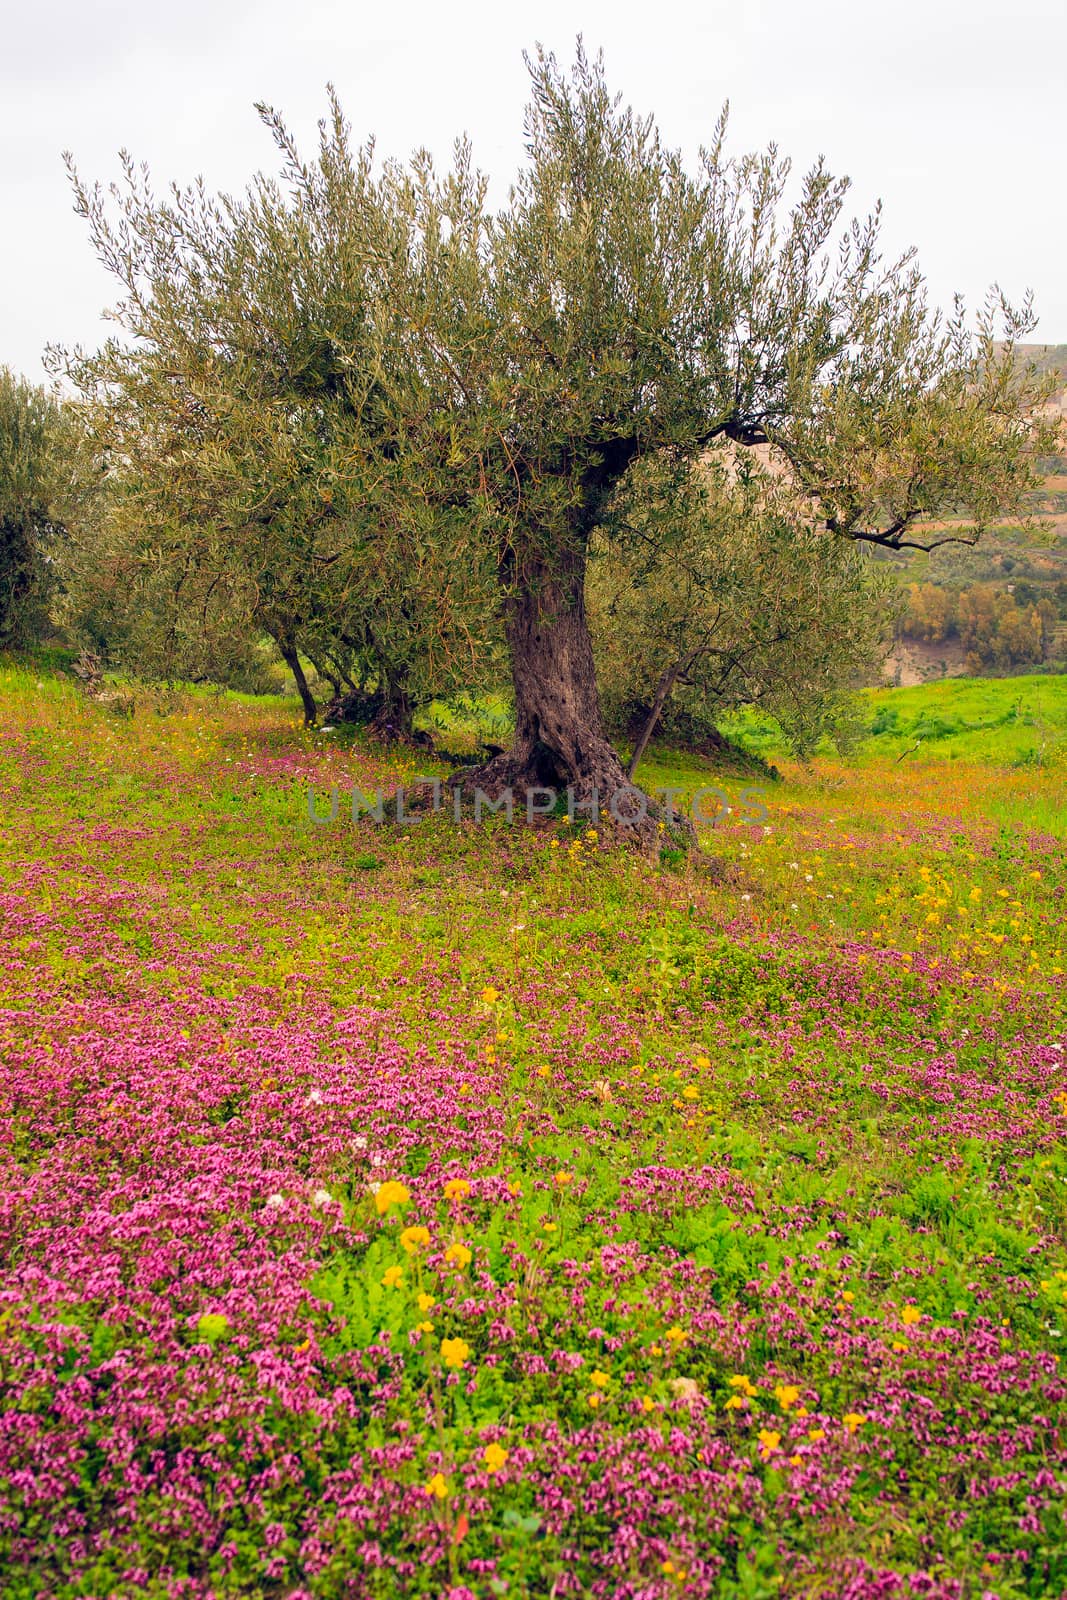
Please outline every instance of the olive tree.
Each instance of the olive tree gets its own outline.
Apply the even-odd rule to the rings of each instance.
[[[525,160],[506,205],[494,216],[464,142],[441,177],[427,157],[376,167],[371,146],[354,152],[336,102],[322,128],[317,159],[305,164],[279,118],[263,109],[283,157],[279,180],[257,179],[243,200],[212,200],[198,187],[159,204],[128,162],[126,199],[75,186],[100,253],[125,289],[116,313],[129,338],[73,370],[96,397],[115,472],[141,500],[139,518],[181,546],[189,529],[206,531],[251,586],[257,617],[292,655],[304,636],[324,655],[358,651],[384,631],[404,673],[421,652],[450,672],[486,661],[498,619],[508,649],[516,715],[514,748],[463,780],[486,790],[568,784],[582,797],[610,794],[625,778],[603,720],[585,595],[589,555],[639,463],[658,460],[680,485],[715,441],[761,448],[807,503],[809,525],[828,540],[899,547],[969,537],[1022,503],[1048,430],[1035,412],[1041,386],[1014,358],[1033,316],[994,297],[970,331],[959,307],[947,322],[928,306],[922,277],[910,256],[886,263],[879,254],[879,215],[846,221],[847,182],[817,163],[791,194],[790,164],[776,152],[730,156],[724,114],[693,165],[663,143],[653,121],[623,105],[580,45],[570,72],[540,50],[532,60]]]
[[[876,674],[891,637],[890,575],[873,567],[853,542],[829,537],[812,517],[810,505],[782,475],[769,472],[755,455],[717,446],[680,481],[670,464],[654,457],[636,465],[616,500],[613,517],[592,543],[587,596],[599,681],[609,728],[625,731],[633,741],[627,776],[631,783],[650,740],[661,725],[711,729],[722,714],[743,704],[773,712],[799,751],[840,719],[847,690]]]
[[[625,777],[603,724],[586,603],[588,553],[637,461],[660,456],[682,475],[717,440],[765,448],[808,500],[812,519],[826,537],[898,548],[976,535],[989,520],[1021,504],[1044,432],[1034,410],[1041,388],[1014,361],[1014,343],[1033,325],[1028,305],[1018,312],[997,298],[971,338],[960,310],[946,325],[928,306],[922,277],[910,257],[886,264],[879,255],[879,215],[841,226],[848,184],[816,163],[786,207],[790,167],[775,151],[737,158],[726,155],[724,116],[694,170],[663,145],[651,119],[639,117],[609,93],[602,66],[580,51],[569,75],[543,52],[531,62],[533,97],[527,119],[527,160],[508,207],[491,227],[487,380],[500,399],[485,451],[497,524],[499,577],[516,701],[516,747],[470,780],[486,784],[572,783],[582,792],[610,793]],[[922,525],[948,518],[950,533],[924,534]]]

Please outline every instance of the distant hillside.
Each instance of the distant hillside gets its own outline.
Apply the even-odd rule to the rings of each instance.
[[[933,552],[878,553],[878,559],[891,565],[908,594],[907,608],[886,668],[887,678],[906,686],[940,678],[983,672],[996,677],[1040,667],[1067,671],[1067,345],[1026,344],[1019,347],[1019,362],[1032,362],[1040,373],[1056,373],[1060,380],[1049,409],[1064,418],[1064,451],[1045,462],[1046,477],[1030,506],[1028,518],[991,529],[977,545],[948,544]],[[944,606],[938,609],[931,588],[943,592]]]
[[[1067,420],[1067,344],[1051,345],[1025,344],[1018,347],[1020,361],[1033,364],[1041,374],[1054,373],[1060,381],[1050,403],[1051,409]],[[1060,471],[1067,474],[1067,454],[1059,460]],[[1064,447],[1067,452],[1067,438]]]
[[[1063,375],[1067,385],[1067,344],[1052,345],[1040,344],[1020,344],[1018,348],[1020,358],[1026,362],[1032,362],[1040,373],[1055,371]]]

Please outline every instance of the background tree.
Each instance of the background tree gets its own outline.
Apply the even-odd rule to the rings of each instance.
[[[1012,592],[986,582],[959,588],[944,588],[928,583],[908,585],[906,604],[897,626],[898,636],[929,643],[956,642],[965,655],[968,672],[1003,671],[1024,664],[1039,664],[1047,658],[1055,641],[1057,611],[1051,600],[1030,584],[1019,583]]]
[[[70,417],[56,397],[18,377],[6,368],[0,368],[0,646],[26,646],[38,641],[47,623],[47,607],[57,579],[56,559],[79,494],[79,442]]]
[[[807,749],[819,733],[839,719],[844,693],[877,672],[892,630],[889,576],[875,571],[852,542],[832,539],[812,520],[807,503],[750,455],[718,447],[680,482],[668,464],[654,458],[634,466],[610,525],[592,544],[587,594],[598,669],[609,727],[628,731],[633,745],[627,776],[632,780],[651,737],[679,714],[687,727],[712,730],[721,714],[740,705],[759,705],[776,715],[797,749]]]

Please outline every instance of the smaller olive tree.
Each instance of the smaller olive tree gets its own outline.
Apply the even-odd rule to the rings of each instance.
[[[591,552],[587,596],[601,689],[609,725],[631,737],[630,781],[658,727],[669,731],[673,716],[709,731],[724,712],[740,705],[758,705],[774,713],[799,751],[840,720],[844,692],[876,673],[890,633],[890,586],[852,541],[831,538],[793,485],[752,453],[719,446],[694,467],[654,458],[636,466]]]

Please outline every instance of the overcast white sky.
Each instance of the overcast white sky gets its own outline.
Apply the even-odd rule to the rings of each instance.
[[[479,164],[497,180],[501,199],[520,158],[526,79],[521,52],[538,40],[569,61],[578,31],[591,51],[604,47],[610,80],[639,110],[655,112],[667,142],[693,152],[710,134],[720,104],[730,99],[734,148],[761,147],[772,139],[802,167],[819,154],[854,179],[854,209],[864,213],[879,195],[885,203],[886,242],[894,250],[914,243],[935,299],[946,304],[957,288],[975,303],[995,278],[1015,298],[1034,288],[1043,342],[1067,342],[1067,205],[1064,191],[1067,65],[1067,9],[1060,0],[1020,0],[1010,7],[985,0],[898,0],[891,6],[856,0],[710,0],[691,6],[670,0],[629,10],[617,0],[547,1],[515,13],[498,4],[362,4],[355,0],[186,0],[163,6],[156,0],[44,0],[18,9],[7,0],[0,52],[0,361],[39,380],[45,342],[97,344],[113,289],[72,209],[60,152],[70,147],[85,177],[111,180],[122,146],[148,162],[159,187],[203,174],[211,188],[240,189],[255,169],[273,166],[273,147],[252,108],[258,98],[274,103],[310,149],[328,81],[335,82],[357,139],[374,132],[381,153],[403,156],[422,144],[444,159],[457,132],[470,132]]]

